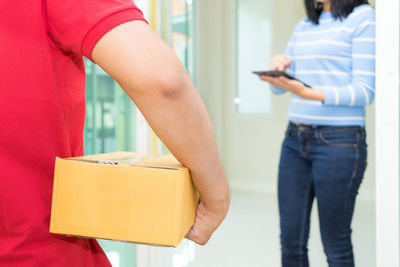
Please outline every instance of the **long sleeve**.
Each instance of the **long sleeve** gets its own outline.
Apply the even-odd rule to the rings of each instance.
[[[365,106],[372,103],[375,95],[375,23],[374,12],[365,13],[364,19],[359,24],[354,27],[354,31],[352,39],[352,54],[351,58],[352,62],[352,74],[351,83],[342,87],[324,88],[325,100],[325,105],[344,106]]]

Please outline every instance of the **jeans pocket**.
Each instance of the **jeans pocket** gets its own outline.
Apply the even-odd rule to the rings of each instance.
[[[362,132],[360,127],[342,127],[338,128],[329,128],[320,130],[319,135],[320,140],[323,144],[336,147],[355,148],[359,147],[363,137]]]

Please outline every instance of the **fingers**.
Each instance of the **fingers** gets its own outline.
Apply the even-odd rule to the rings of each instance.
[[[212,235],[207,236],[200,234],[199,234],[195,231],[197,230],[193,228],[189,230],[189,231],[185,237],[185,238],[194,242],[202,246],[206,245],[211,236]]]
[[[285,71],[286,67],[284,63],[279,60],[275,60],[270,63],[270,70],[272,70]]]
[[[214,232],[222,222],[226,214],[214,214],[207,211],[203,203],[200,203],[197,209],[196,214],[196,219],[194,224],[185,237],[190,240],[191,240],[200,245],[205,245],[209,240]]]
[[[270,62],[270,68],[271,70],[286,71],[286,70],[291,64],[292,63],[290,58],[284,55],[278,55],[274,57],[273,57]]]
[[[194,224],[187,234],[186,234],[185,238],[203,246],[204,245],[208,242],[211,237],[212,233],[217,229],[210,228],[209,224],[208,226],[205,219],[201,219],[197,216]]]
[[[288,77],[281,76],[278,78],[279,80],[284,86],[289,87],[297,87],[302,86],[304,85],[300,82],[296,80],[292,80],[287,78]]]
[[[291,64],[292,63],[290,58],[285,56],[283,56],[283,62],[282,62],[285,67],[286,68],[290,66]]]
[[[277,78],[280,82],[284,83],[288,83],[292,80],[290,80],[284,76],[280,76]]]
[[[278,79],[280,78],[276,78],[268,76],[261,75],[260,78],[260,79],[269,83],[276,86],[280,87],[282,84],[282,82]]]
[[[293,83],[294,81],[289,79],[284,76],[279,76],[276,80],[275,82],[278,87],[291,91],[291,89],[294,85]]]
[[[281,88],[289,91],[295,81],[290,80],[283,76],[278,77],[276,78],[268,76],[263,76],[263,75],[259,77],[262,80],[268,82],[273,85]]]

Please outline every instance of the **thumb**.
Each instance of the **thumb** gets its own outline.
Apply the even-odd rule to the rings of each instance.
[[[202,246],[206,244],[208,241],[208,239],[201,239],[201,238],[196,232],[195,228],[193,226],[186,235],[185,238],[194,242]]]

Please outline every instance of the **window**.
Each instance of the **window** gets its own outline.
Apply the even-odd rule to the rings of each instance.
[[[264,114],[270,112],[270,92],[269,87],[266,83],[262,83],[256,75],[252,74],[252,71],[263,70],[268,70],[268,63],[271,56],[272,30],[271,23],[269,19],[269,10],[271,10],[271,1],[263,0],[237,0],[237,85],[235,102],[237,112],[244,114],[252,114],[257,113]]]
[[[112,152],[119,150],[135,150],[135,120],[136,108],[134,104],[114,80],[109,76],[99,67],[88,60],[85,61],[87,75],[86,90],[86,118],[84,138],[85,144],[85,154],[92,154]]]
[[[172,19],[172,45],[175,51],[189,73],[192,74],[194,73],[193,66],[193,15],[193,0],[173,0],[171,13]]]

